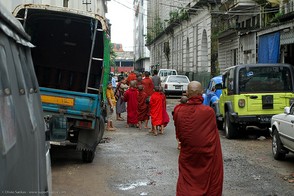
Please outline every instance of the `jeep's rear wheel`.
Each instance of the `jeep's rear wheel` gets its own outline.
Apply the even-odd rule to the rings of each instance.
[[[283,146],[280,140],[277,130],[275,130],[273,131],[272,144],[272,149],[273,155],[276,160],[281,160],[285,159],[286,154],[287,153],[283,152]]]
[[[232,139],[236,138],[237,134],[237,126],[231,122],[229,116],[229,112],[226,112],[225,117],[225,123],[224,127],[225,131],[225,137],[228,139]]]

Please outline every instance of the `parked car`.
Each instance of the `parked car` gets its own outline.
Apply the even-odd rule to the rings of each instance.
[[[276,160],[281,160],[285,158],[286,154],[290,152],[294,152],[294,131],[293,127],[294,123],[294,104],[293,104],[289,107],[285,107],[284,109],[284,113],[278,114],[273,116],[271,120],[271,124],[270,133],[272,136],[272,149],[273,155]]]
[[[158,76],[160,76],[160,80],[163,81],[167,76],[172,75],[177,75],[177,71],[174,69],[160,69],[158,72]]]
[[[205,89],[205,91],[203,95],[204,100],[203,103],[205,105],[212,106],[219,98],[222,92],[221,88],[222,82],[222,75],[221,75],[211,78],[209,83],[207,89]]]
[[[188,84],[190,83],[190,81],[188,77],[184,75],[170,75],[166,77],[161,84],[161,88],[162,87],[164,92],[166,96],[171,95],[182,95],[186,92]]]

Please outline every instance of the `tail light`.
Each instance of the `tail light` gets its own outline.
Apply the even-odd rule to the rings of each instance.
[[[90,121],[78,121],[80,120],[76,121],[76,126],[86,128],[92,128],[92,122]]]
[[[245,107],[245,99],[239,99],[238,104],[240,108],[241,106],[241,108]]]

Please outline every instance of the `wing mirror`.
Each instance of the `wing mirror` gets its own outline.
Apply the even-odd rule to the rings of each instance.
[[[216,84],[215,87],[216,90],[222,89],[222,84],[220,83],[218,84]]]
[[[284,109],[284,113],[287,114],[291,113],[290,112],[290,107],[285,107]]]

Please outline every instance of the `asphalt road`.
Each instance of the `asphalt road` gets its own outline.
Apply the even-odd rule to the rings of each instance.
[[[177,146],[172,118],[163,135],[154,136],[148,133],[148,129],[125,128],[125,121],[114,121],[117,131],[109,132],[105,132],[103,141],[98,145],[93,163],[89,164],[84,164],[81,159],[81,153],[70,148],[51,148],[53,191],[53,195],[69,195],[76,196],[80,195],[89,196],[117,196],[124,195],[131,196],[135,195],[170,196],[175,195],[178,170],[177,160],[179,152]],[[223,132],[219,131],[221,139],[225,173],[223,189],[223,195],[231,196],[240,195],[246,196],[257,195],[294,195],[294,175],[294,158],[293,154],[288,155],[286,161],[277,161],[273,159],[271,152],[271,138],[267,136],[264,138],[259,135],[255,137],[254,134],[260,132],[251,131],[249,137],[245,137],[235,140],[229,140],[225,138]],[[168,98],[167,105],[168,112],[171,118],[171,111],[178,102],[179,98]]]

